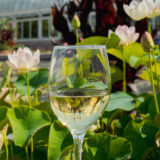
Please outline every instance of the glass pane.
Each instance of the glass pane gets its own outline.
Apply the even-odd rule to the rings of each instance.
[[[43,20],[42,23],[42,37],[49,37],[49,32],[48,31],[49,27],[48,20]]]
[[[38,21],[32,21],[32,33],[31,34],[32,38],[38,38]]]
[[[58,36],[58,32],[54,27],[52,23],[52,21],[50,21],[50,32],[51,30],[50,34],[52,34],[49,36],[56,37]]]
[[[20,39],[21,39],[21,26],[22,28],[21,22],[18,22],[17,25],[17,38]]]
[[[24,22],[23,25],[23,38],[29,38],[29,22]]]

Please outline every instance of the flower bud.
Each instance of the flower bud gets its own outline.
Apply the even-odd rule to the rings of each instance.
[[[152,38],[151,34],[150,34],[147,32],[145,32],[142,37],[141,39],[141,43],[144,50],[148,52],[153,48],[154,48],[154,42]]]
[[[73,17],[72,22],[72,26],[74,29],[78,29],[79,28],[81,24],[80,23],[79,17],[75,14]]]

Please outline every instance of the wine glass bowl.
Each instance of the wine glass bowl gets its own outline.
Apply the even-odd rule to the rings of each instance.
[[[68,127],[73,136],[75,148],[75,154],[76,160],[81,160],[81,148],[84,136],[86,132],[91,125],[96,122],[101,115],[105,109],[108,103],[111,89],[111,84],[109,64],[106,50],[105,46],[101,45],[96,45],[94,46],[56,46],[54,49],[51,61],[50,71],[48,85],[49,83],[49,95],[51,106],[54,112],[57,117],[62,123]]]

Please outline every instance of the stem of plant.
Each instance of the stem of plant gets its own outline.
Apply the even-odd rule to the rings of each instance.
[[[10,94],[11,102],[11,106],[14,107],[14,105],[13,94],[10,83],[8,80],[8,86]]]
[[[35,93],[35,99],[37,105],[38,103],[38,90],[36,88]]]
[[[32,108],[32,106],[30,94],[29,82],[28,73],[26,73],[26,79],[27,85],[28,99],[30,108]],[[31,137],[31,160],[33,160],[34,144],[33,141],[33,137]]]
[[[82,79],[83,77],[83,67],[81,62],[80,64],[80,73]]]
[[[3,135],[4,139],[4,143],[6,151],[6,160],[9,160],[9,156],[8,145],[8,140],[6,136],[3,132],[2,130],[1,134]]]
[[[75,30],[76,34],[76,39],[78,45],[79,43],[79,38],[78,33],[78,29]]]
[[[11,159],[13,160],[13,146],[11,141],[10,145],[11,155]]]
[[[26,155],[26,160],[29,160],[28,149],[28,145],[25,149]]]
[[[155,59],[155,54],[153,53],[154,51],[150,51],[149,54],[149,60],[150,70],[151,82],[153,93],[155,103],[157,115],[159,112],[159,108],[157,98],[154,84],[153,75],[152,68],[151,53],[152,52],[154,61]],[[150,19],[147,18],[147,23],[148,31],[151,35],[151,28],[150,23]],[[156,64],[156,61],[155,62]],[[156,73],[157,75],[157,72]]]
[[[29,104],[30,109],[32,107],[30,93],[29,82],[28,73],[26,73],[26,77],[27,87],[28,98]]]
[[[158,92],[160,92],[160,86],[158,76],[158,72],[157,65],[155,57],[155,53],[153,49],[152,51],[153,53],[152,52],[154,64],[156,76],[157,86]]]
[[[124,48],[123,51],[123,92],[127,92],[126,85],[126,65],[124,53]]]
[[[158,77],[157,66],[156,61],[155,54],[154,50],[152,50],[153,60],[155,63],[155,69],[156,75],[157,85],[158,91],[160,91],[160,87]],[[147,18],[147,23],[148,31],[152,36],[151,30],[150,19]]]
[[[157,115],[159,112],[159,108],[156,94],[154,83],[153,76],[152,67],[151,56],[151,52],[149,52],[149,61],[150,67],[149,65],[150,69],[151,82],[153,93],[155,103]]]

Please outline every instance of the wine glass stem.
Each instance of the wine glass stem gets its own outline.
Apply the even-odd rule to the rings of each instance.
[[[77,135],[73,133],[72,134],[74,142],[74,149],[75,159],[77,160],[81,160],[82,154],[82,147],[83,141],[85,134],[86,133],[80,134],[82,135]]]

